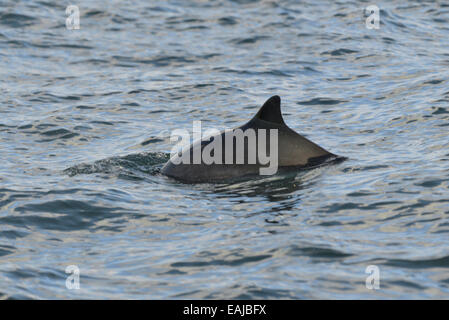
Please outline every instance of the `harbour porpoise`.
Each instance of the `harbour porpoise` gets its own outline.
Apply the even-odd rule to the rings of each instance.
[[[283,119],[280,106],[281,100],[279,96],[273,96],[267,100],[252,119],[245,124],[232,130],[225,130],[207,138],[200,139],[186,147],[181,151],[174,154],[161,170],[162,174],[188,183],[217,182],[222,182],[229,179],[239,178],[256,175],[270,175],[279,171],[303,169],[318,166],[324,163],[339,161],[345,159],[331,153],[297,133],[286,125]]]

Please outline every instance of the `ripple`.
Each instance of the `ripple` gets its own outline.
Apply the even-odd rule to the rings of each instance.
[[[166,67],[170,66],[183,65],[187,63],[192,63],[196,61],[187,57],[179,56],[164,56],[149,58],[145,58],[145,59],[126,56],[113,56],[112,58],[118,62],[122,62],[138,64],[152,65],[156,67]],[[124,66],[121,64],[117,64],[120,65]]]
[[[48,139],[37,140],[37,142],[48,142],[58,140],[64,140],[71,139],[75,137],[79,136],[79,134],[63,128],[58,128],[60,129],[55,129],[42,132],[40,134],[46,137],[48,137]]]
[[[436,79],[434,80],[430,80],[423,83],[426,84],[439,84],[445,81],[440,79]]]
[[[14,253],[15,249],[15,247],[9,246],[0,245],[0,257],[8,255]]]
[[[72,200],[56,200],[54,201],[48,201],[36,204],[29,204],[17,207],[14,211],[22,215],[0,217],[2,224],[29,228],[32,226],[48,230],[68,231],[79,230],[94,229],[98,228],[116,231],[117,227],[110,227],[104,226],[104,221],[101,226],[96,226],[96,222],[115,217],[120,214],[129,214],[133,211],[118,207],[109,207],[92,205],[82,201]],[[35,214],[40,212],[48,214],[46,216]],[[27,215],[22,214],[27,213]]]
[[[305,256],[315,258],[330,259],[330,260],[349,257],[353,255],[346,253],[340,251],[329,248],[311,247],[304,247],[294,246],[290,248],[287,254],[291,256]]]
[[[56,129],[43,132],[41,134],[46,136],[50,136],[63,135],[69,134],[73,133],[66,129],[60,128],[61,129]]]
[[[20,28],[29,26],[35,24],[37,21],[37,19],[31,16],[15,13],[0,13],[0,24],[11,27],[16,28]]]
[[[341,56],[349,54],[358,53],[358,51],[349,49],[341,48],[342,49],[337,49],[332,51],[328,51],[322,52],[322,55]]]
[[[393,266],[407,268],[416,269],[439,268],[449,268],[449,256],[445,256],[440,258],[424,259],[419,259],[415,260],[409,259],[391,259],[385,262],[384,264],[389,266]]]
[[[229,16],[225,17],[222,17],[218,19],[218,23],[221,25],[226,26],[230,26],[235,25],[239,22],[238,21],[235,17]]]
[[[437,179],[433,179],[435,180],[431,180],[425,181],[421,183],[417,183],[416,185],[428,188],[433,188],[438,186],[442,184],[446,180]]]
[[[444,114],[449,114],[449,112],[446,108],[440,107],[439,107],[433,112],[431,113],[435,115]]]
[[[15,240],[19,238],[22,238],[26,236],[27,235],[26,233],[14,230],[8,230],[6,231],[0,231],[0,238],[5,238]]]
[[[247,38],[240,38],[232,39],[231,42],[232,43],[239,45],[250,44],[254,44],[262,40],[265,40],[270,38],[271,37],[259,35],[261,36],[255,36]]]
[[[208,261],[194,261],[178,262],[171,264],[171,267],[178,268],[189,267],[187,268],[203,267],[207,267],[216,265],[229,266],[239,266],[245,264],[256,262],[267,259],[271,257],[270,255],[258,255],[256,256],[248,256],[241,258],[226,260],[216,259]]]
[[[317,98],[314,98],[309,100],[303,101],[298,102],[297,104],[302,105],[334,105],[346,102],[348,101],[335,99],[320,97]]]
[[[152,137],[154,138],[150,138],[142,142],[141,143],[142,147],[143,146],[154,143],[161,142],[164,140],[162,139],[156,138]]]
[[[232,292],[238,291],[243,292],[237,295],[231,295],[232,299],[238,300],[243,299],[241,300],[264,299],[298,299],[297,295],[291,291],[283,289],[275,289],[267,287],[263,287],[253,285],[249,286],[240,286],[232,288]]]

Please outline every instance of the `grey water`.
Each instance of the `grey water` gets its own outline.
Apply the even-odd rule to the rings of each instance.
[[[445,1],[262,1],[252,0],[86,1],[0,1],[0,299],[224,299],[392,299],[449,299],[449,4]],[[173,147],[170,136],[175,129],[191,129],[193,120],[202,120],[204,126],[218,128],[239,126],[249,120],[268,97],[280,94],[285,122],[293,129],[335,154],[349,157],[342,163],[284,175],[215,184],[184,184],[159,174]],[[78,5],[80,13],[80,29],[71,30],[66,27],[66,6]],[[79,269],[79,289],[68,289],[66,267],[74,265]],[[379,6],[380,28],[367,28],[368,5]]]

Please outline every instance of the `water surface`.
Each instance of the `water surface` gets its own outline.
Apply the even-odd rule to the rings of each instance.
[[[0,298],[130,298],[134,299],[187,298],[309,299],[318,298],[449,298],[449,137],[449,4],[441,2],[380,1],[380,29],[366,29],[364,8],[371,4],[365,1],[326,2],[322,1],[92,1],[60,2],[3,0],[0,7]],[[233,127],[246,122],[266,99],[275,94],[281,95],[284,118],[289,126],[330,151],[350,158],[343,163],[292,174],[232,183],[188,185],[159,175],[159,170],[167,160],[171,149],[170,134],[174,129],[191,129],[193,120],[202,120],[204,125],[218,128]],[[65,9],[70,3],[80,6],[81,30],[66,30]],[[80,270],[80,290],[66,289],[66,266],[77,265]],[[380,269],[380,290],[366,289],[366,267],[374,264]]]

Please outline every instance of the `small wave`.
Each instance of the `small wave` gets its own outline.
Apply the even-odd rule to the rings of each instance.
[[[161,142],[164,140],[162,139],[154,137],[151,137],[153,138],[150,138],[146,140],[141,143],[142,146],[146,146],[146,145],[154,143]]]
[[[348,49],[343,48],[339,49],[331,51],[326,51],[321,54],[323,55],[341,56],[343,55],[355,53],[359,52],[358,51],[349,49]]]
[[[85,13],[84,12],[84,16],[85,18],[97,16],[106,16],[107,14],[106,12],[99,10],[98,10],[92,9],[94,10],[90,10]]]
[[[347,253],[334,249],[330,248],[314,247],[303,247],[293,246],[286,255],[295,256],[305,256],[313,258],[327,259],[331,260],[340,259],[352,256],[352,254]]]
[[[440,107],[438,107],[432,114],[436,115],[441,114],[449,114],[449,112],[446,108]]]
[[[15,248],[11,246],[5,245],[1,246],[0,247],[0,257],[8,255],[14,253]]]
[[[250,4],[257,3],[261,0],[232,0],[230,1],[238,4],[241,5],[245,5]]]
[[[14,211],[21,214],[17,215],[11,215],[0,217],[0,222],[4,225],[11,225],[19,227],[26,226],[28,227],[33,226],[49,230],[69,231],[78,230],[85,230],[98,228],[113,231],[118,230],[121,226],[112,221],[108,224],[105,224],[105,220],[115,218],[122,215],[128,216],[135,214],[134,210],[117,206],[113,207],[91,204],[85,201],[71,200],[54,200],[37,203],[30,203],[17,207]],[[96,225],[98,221],[102,221],[102,225]],[[40,213],[46,212],[45,216]],[[2,254],[1,247],[0,248],[0,255]]]
[[[55,129],[42,132],[40,134],[46,138],[39,140],[36,141],[39,142],[48,142],[56,140],[61,140],[59,139],[65,140],[73,138],[79,136],[79,134],[63,128],[58,128],[60,129]]]
[[[445,256],[440,258],[422,259],[412,260],[414,259],[391,259],[385,262],[385,265],[398,267],[415,269],[434,268],[449,268],[449,256]]]
[[[196,61],[188,57],[178,56],[157,56],[153,58],[140,58],[125,56],[113,56],[112,58],[117,61],[116,65],[121,65],[118,63],[130,63],[141,64],[152,65],[157,67],[177,66],[195,62]]]
[[[63,172],[71,177],[82,174],[92,174],[97,173],[114,174],[125,178],[136,179],[144,179],[144,175],[154,175],[160,172],[161,165],[169,159],[170,155],[162,152],[155,153],[144,153],[127,155],[122,157],[115,157],[99,160],[91,164],[84,164],[84,163],[65,169]]]
[[[271,258],[271,255],[255,255],[257,256],[252,256],[238,257],[234,259],[218,259],[207,261],[194,261],[178,262],[171,264],[171,267],[178,268],[189,267],[187,268],[198,267],[206,267],[218,265],[225,266],[239,266],[244,264],[256,262],[270,258]]]
[[[253,36],[255,37],[243,38],[238,38],[231,40],[231,43],[238,44],[236,45],[250,44],[254,44],[262,40],[268,39],[271,37],[265,36]]]
[[[218,19],[218,23],[223,26],[229,26],[237,24],[238,22],[236,18],[229,16],[225,17],[223,17]]]
[[[62,129],[58,129],[46,131],[41,133],[42,135],[49,136],[64,135],[72,133],[69,130],[61,128]]]
[[[301,101],[296,104],[301,105],[334,105],[346,102],[348,101],[336,99],[325,98],[317,97],[319,98],[314,98],[310,100],[302,101]]]
[[[4,14],[0,14],[0,24],[7,26],[9,26],[15,28],[19,28],[31,25],[35,23],[37,19],[33,17],[21,14],[11,13],[2,13]]]
[[[230,298],[238,300],[243,299],[243,300],[260,299],[298,299],[298,295],[289,290],[281,289],[277,289],[252,285],[248,286],[240,286],[231,289],[233,290],[228,293],[231,294]],[[235,296],[231,295],[239,288],[240,293]]]
[[[220,68],[215,68],[214,70],[226,73],[234,73],[242,75],[259,76],[267,76],[265,75],[280,77],[293,77],[289,73],[279,70],[258,71],[253,71],[241,69],[239,70],[228,68],[224,68],[218,67]]]

